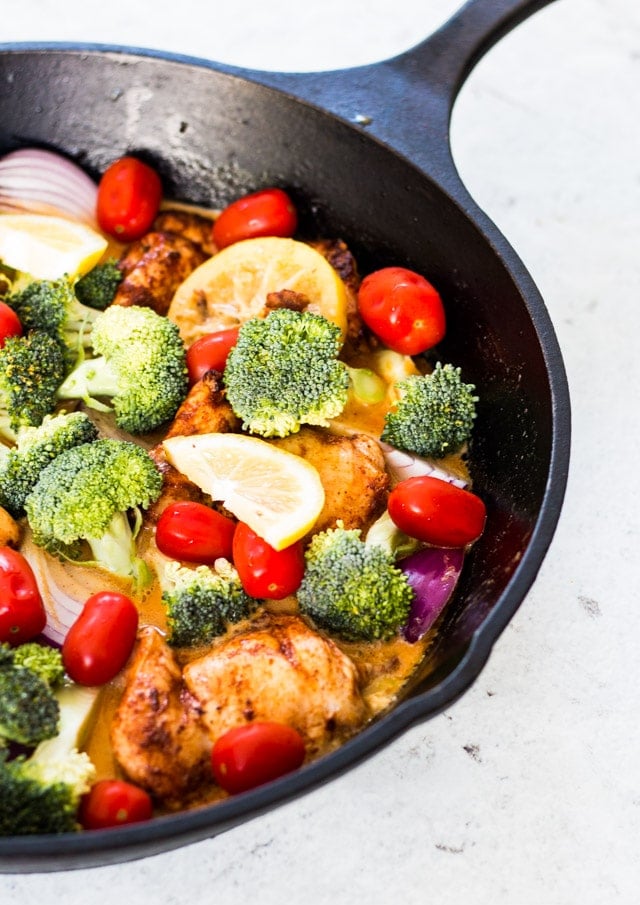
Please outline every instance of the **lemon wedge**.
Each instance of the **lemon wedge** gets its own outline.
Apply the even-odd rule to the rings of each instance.
[[[347,299],[345,286],[337,272],[320,252],[303,242],[287,238],[268,237],[243,240],[225,248],[196,268],[176,290],[168,311],[168,318],[175,322],[185,343],[189,345],[204,334],[237,326],[252,317],[265,315],[268,310],[265,306],[268,293],[289,290],[304,295],[309,301],[307,309],[337,324],[345,336]]]
[[[324,489],[317,470],[303,458],[280,449],[263,440],[238,434],[212,433],[167,438],[163,443],[168,462],[216,501],[221,501],[225,507],[277,550],[289,546],[306,534],[315,523],[324,505]]]
[[[66,274],[71,277],[83,274],[97,264],[107,248],[108,242],[101,234],[82,223],[51,215],[25,213],[0,215],[0,259],[8,266],[38,279],[55,280]]]

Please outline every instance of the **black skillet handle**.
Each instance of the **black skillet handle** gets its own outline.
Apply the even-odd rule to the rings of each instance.
[[[333,71],[314,73],[279,73],[257,72],[250,74],[255,80],[317,105],[355,124],[390,146],[426,171],[450,194],[467,203],[469,199],[459,178],[451,154],[449,136],[451,112],[459,90],[476,63],[500,38],[533,13],[549,4],[552,0],[469,0],[445,24],[428,38],[400,55],[376,64]]]

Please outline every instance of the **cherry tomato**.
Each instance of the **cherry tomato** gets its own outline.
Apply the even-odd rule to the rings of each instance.
[[[158,520],[156,530],[156,543],[161,553],[178,560],[208,564],[213,564],[217,558],[223,557],[230,560],[232,556],[232,546],[236,523],[208,506],[194,501],[182,501],[166,506]]]
[[[135,642],[138,625],[138,612],[134,603],[126,596],[117,592],[106,591],[95,594],[88,598],[79,616],[71,626],[62,645],[62,657],[66,672],[73,681],[85,685],[100,685],[112,680],[125,665]]]
[[[446,326],[443,303],[437,290],[422,276],[408,269],[399,267],[388,267],[371,273],[363,279],[358,294],[358,306],[363,321],[390,349],[403,354],[416,355],[434,346],[444,338]]]
[[[162,185],[159,175],[152,167],[133,157],[125,156],[112,163],[104,173],[99,183],[97,201],[97,217],[100,228],[107,234],[124,242],[129,242],[139,238],[149,230],[158,211],[162,196]]]
[[[284,724],[266,721],[256,721],[229,730],[216,741],[212,750],[212,767],[216,782],[229,793],[236,794],[266,783],[298,768],[303,762],[305,755],[304,740],[294,728]]]
[[[297,213],[291,198],[280,188],[268,188],[245,196],[233,202],[223,210],[213,225],[213,241],[219,250],[239,241],[250,238],[267,236],[286,237],[293,236],[297,227]]]
[[[240,521],[236,527],[233,539],[232,558],[245,592],[254,598],[275,599],[283,599],[296,591],[301,583],[305,568],[304,551],[301,541],[281,550],[276,550],[244,523]]]
[[[35,638],[46,626],[46,613],[42,598],[33,572],[29,564],[22,554],[7,546],[1,546],[0,551],[0,642],[17,645]]]
[[[125,781],[110,779],[103,779],[96,782],[87,794],[82,797],[80,805],[79,820],[83,828],[89,830],[107,828],[149,820],[153,813],[152,800],[148,793],[141,788]]]
[[[221,373],[224,371],[228,354],[230,350],[237,342],[239,327],[209,333],[194,342],[188,349],[186,355],[186,360],[191,386],[203,377],[205,373],[211,370],[215,370]]]
[[[3,302],[0,302],[0,348],[3,347],[7,338],[22,335],[22,325],[16,313],[10,306]]]
[[[463,547],[477,539],[483,532],[486,519],[486,509],[482,500],[475,494],[440,479],[427,476],[419,476],[400,482],[390,493],[388,504],[389,515],[398,528],[409,536],[433,545],[443,547]]]

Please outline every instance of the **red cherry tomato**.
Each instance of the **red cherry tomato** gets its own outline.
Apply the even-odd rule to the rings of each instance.
[[[418,476],[399,483],[390,494],[388,502],[389,515],[398,528],[409,536],[433,545],[443,547],[462,547],[476,540],[483,532],[486,519],[486,509],[484,503],[477,495],[440,479],[427,476]]]
[[[34,574],[29,564],[22,554],[6,545],[0,548],[0,642],[17,645],[32,639],[42,632],[46,624],[46,612]]]
[[[138,612],[134,603],[126,596],[117,592],[106,591],[95,594],[88,598],[79,616],[71,626],[62,645],[62,657],[66,672],[73,681],[85,685],[100,685],[112,680],[126,663],[135,643],[138,625]]]
[[[125,781],[110,779],[103,779],[95,783],[87,794],[81,800],[79,815],[79,820],[83,828],[89,830],[107,828],[149,820],[153,813],[152,800],[148,793],[139,787]]]
[[[268,188],[245,196],[233,202],[223,210],[213,225],[213,241],[219,250],[237,242],[249,238],[269,236],[284,237],[292,237],[297,227],[297,213],[291,198],[280,188]]]
[[[16,313],[10,306],[3,302],[0,302],[0,348],[3,347],[7,338],[22,335],[22,325]]]
[[[97,217],[100,228],[107,234],[124,242],[136,240],[149,230],[158,211],[162,197],[162,185],[159,175],[152,167],[133,157],[125,156],[112,163],[104,173],[99,183],[97,201]]]
[[[188,349],[186,355],[186,362],[191,386],[203,377],[205,373],[211,370],[215,370],[221,373],[224,371],[229,351],[237,342],[239,327],[209,333],[194,342]]]
[[[230,560],[232,556],[232,546],[236,523],[206,505],[191,501],[182,501],[166,506],[158,520],[156,530],[156,543],[161,553],[178,560],[208,564],[213,564],[217,558],[223,557]]]
[[[304,551],[301,541],[281,550],[277,551],[243,522],[239,522],[236,527],[233,540],[232,558],[245,592],[254,598],[275,599],[283,599],[296,591],[301,583],[305,568]]]
[[[256,721],[229,730],[216,741],[212,750],[212,767],[216,782],[229,793],[236,794],[266,783],[298,768],[303,762],[305,755],[304,740],[295,729],[285,724],[265,721]]]
[[[362,281],[358,294],[358,305],[361,316],[365,323],[390,349],[403,354],[416,355],[434,346],[444,338],[446,326],[443,303],[438,292],[425,278],[410,270],[399,267],[387,267],[370,274]]]

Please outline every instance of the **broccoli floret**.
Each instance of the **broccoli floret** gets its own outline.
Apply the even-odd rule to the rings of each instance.
[[[37,482],[43,469],[61,453],[67,449],[98,439],[98,430],[86,414],[80,412],[62,413],[46,416],[40,425],[24,427],[17,432],[15,446],[7,451],[3,449],[0,455],[0,504],[16,518],[23,516],[25,500]]]
[[[73,832],[80,829],[77,817],[81,796],[88,792],[96,777],[96,770],[88,755],[79,749],[96,700],[96,689],[75,685],[63,687],[57,694],[60,710],[60,730],[57,736],[40,743],[30,757],[21,756],[9,761],[0,754],[0,836],[6,836]]]
[[[92,347],[97,357],[83,361],[71,372],[58,391],[59,399],[82,399],[89,406],[102,411],[111,411],[110,407],[94,397],[111,397],[117,425],[122,429],[133,434],[145,433],[153,430],[172,418],[186,395],[188,388],[188,374],[186,366],[186,350],[176,325],[150,308],[118,306],[112,306],[97,315],[92,332]]]
[[[396,385],[400,395],[395,407],[387,413],[381,439],[392,446],[424,457],[441,458],[450,453],[457,452],[470,437],[476,415],[476,404],[478,397],[474,395],[475,385],[462,383],[460,368],[438,362],[430,375],[408,377]]]
[[[346,404],[349,379],[346,365],[337,359],[341,346],[340,328],[323,317],[305,311],[301,312],[283,308],[272,311],[264,318],[254,318],[245,322],[240,329],[237,343],[230,352],[224,374],[227,398],[237,416],[243,419],[243,428],[266,437],[284,436],[297,431],[303,423],[326,426],[330,419],[338,416]]]
[[[22,426],[38,426],[47,415],[53,412],[57,403],[56,392],[66,373],[64,350],[54,338],[42,331],[33,331],[24,336],[8,338],[0,351],[0,435],[11,442],[15,441],[17,432]]]
[[[19,317],[25,332],[36,330],[46,332],[59,342],[64,349],[68,366],[72,367],[89,347],[92,325],[98,313],[92,308],[84,305],[77,299],[72,282],[67,277],[56,280],[34,280],[21,291],[11,295],[6,300]]]
[[[13,648],[14,664],[30,670],[38,675],[51,688],[56,688],[62,684],[65,674],[61,651],[57,648],[31,641],[19,645]]]
[[[37,671],[18,663],[13,648],[3,643],[0,647],[0,740],[16,742],[24,745],[33,746],[46,739],[54,737],[58,733],[59,713],[59,705],[47,681]]]
[[[115,574],[134,579],[138,585],[145,584],[149,577],[148,566],[137,556],[135,540],[140,523],[140,509],[146,508],[159,496],[162,486],[162,476],[147,451],[133,442],[106,438],[71,448],[60,454],[43,470],[37,483],[25,503],[25,510],[35,543],[56,555],[78,560],[78,545],[82,540],[90,546],[94,563]],[[130,511],[135,516],[134,527],[129,520]]]
[[[247,595],[242,586],[237,572],[233,566],[225,560],[218,560],[213,569],[206,566],[190,568],[173,561],[167,565],[162,576],[162,601],[167,615],[168,643],[175,647],[192,647],[208,643],[215,637],[224,633],[229,625],[248,617],[260,603]]]
[[[315,534],[305,554],[306,568],[297,596],[301,612],[311,618],[316,625],[346,640],[362,640],[369,641],[391,638],[407,620],[414,593],[403,573],[394,564],[394,557],[380,546],[367,544],[361,539],[359,529],[346,529],[339,523],[338,527]]]
[[[110,305],[123,278],[123,274],[118,267],[115,260],[110,260],[97,265],[79,279],[75,285],[75,292],[78,299],[82,304],[101,311],[105,309]]]

